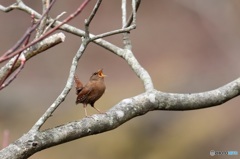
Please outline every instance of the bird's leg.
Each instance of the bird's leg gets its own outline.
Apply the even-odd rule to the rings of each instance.
[[[97,108],[93,106],[91,106],[101,114],[105,114],[107,113],[103,112]]]
[[[87,114],[87,108],[86,110],[87,104],[84,103],[83,105],[85,113],[85,116],[88,117],[89,117]]]

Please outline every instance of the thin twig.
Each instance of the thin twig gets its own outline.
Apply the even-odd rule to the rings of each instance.
[[[48,13],[43,17],[42,21],[41,21],[39,26],[37,30],[36,37],[34,38],[39,38],[43,33],[46,27],[46,25],[48,17]],[[44,13],[48,8],[50,3],[49,0],[42,0],[42,13]]]
[[[54,23],[62,16],[66,13],[65,11],[60,14],[54,19],[53,20],[49,25],[48,23],[48,25],[45,29],[43,33],[44,35],[46,33],[49,28],[51,28]]]
[[[39,119],[34,125],[31,129],[30,132],[34,132],[39,131],[39,130],[41,127],[47,120],[57,108],[64,100],[70,91],[72,87],[74,76],[77,66],[78,61],[84,52],[89,42],[89,39],[86,39],[84,37],[81,45],[74,58],[73,59],[72,64],[70,70],[69,76],[66,84],[62,92],[61,93],[48,109],[46,111]],[[72,14],[68,17],[60,24],[57,26],[58,28],[62,25],[70,20],[80,13],[85,7],[89,1],[89,0],[88,1],[84,1],[82,5]]]
[[[133,21],[134,17],[133,19],[135,13],[135,20],[136,18],[136,13],[138,10],[141,3],[141,0],[132,0],[132,6],[133,8],[134,6],[133,11],[129,18],[125,27],[127,27],[131,25]],[[136,25],[136,22],[135,23]]]
[[[101,4],[102,0],[98,0],[95,5],[90,15],[85,21],[85,38],[89,38],[89,26],[92,20],[96,14],[96,13],[99,8]]]
[[[132,0],[132,13],[133,17],[132,15],[133,19],[133,22],[132,20],[133,25],[136,25],[136,13],[137,9],[135,8],[137,8],[136,4],[136,0]]]
[[[122,49],[113,44],[103,39],[96,38],[98,39],[93,41],[93,42],[100,46],[121,57],[122,57],[121,50],[120,52],[117,50]],[[63,24],[59,29],[72,34],[80,37],[84,37],[85,35],[85,31],[82,30],[68,24]],[[25,12],[31,15],[32,13],[34,14],[36,18],[40,19],[41,18],[41,14],[40,14],[25,4],[21,1],[20,1],[15,8]],[[53,23],[53,26],[57,26],[57,25],[61,24],[61,21],[55,21],[57,22]],[[49,23],[50,23],[55,20],[49,18]],[[88,35],[92,38],[96,35],[93,34]]]
[[[16,54],[12,53],[17,50],[19,47],[32,32],[35,31],[35,30],[39,25],[44,16],[48,13],[55,2],[57,0],[53,0],[50,5],[48,9],[46,11],[42,16],[38,22],[33,26],[29,27],[25,33],[15,45],[0,57],[0,62],[2,62],[8,60],[10,58],[23,51],[25,49],[19,49],[22,51],[18,51],[18,53],[14,53]],[[8,55],[10,54],[11,54],[15,54],[9,57]]]
[[[116,55],[125,59],[139,78],[143,81],[146,92],[147,91],[154,89],[152,81],[150,76],[146,70],[138,63],[137,59],[133,56],[129,55],[130,59],[126,57],[128,57],[125,51],[121,48],[103,39],[99,39],[102,37],[110,36],[108,35],[111,33],[107,32],[109,33],[104,33],[99,35],[95,38],[96,35],[92,34],[89,34],[90,38],[94,41],[93,42],[102,47],[108,50]],[[82,30],[72,26],[68,24],[63,24],[59,29],[80,37],[84,37],[85,36],[85,32]],[[34,10],[23,3],[21,2],[16,8],[24,11],[29,14],[34,13],[37,18],[40,18],[41,16],[39,13]],[[52,25],[56,26],[62,23],[59,21],[57,21]],[[137,4],[140,4],[141,1],[139,0],[137,2]],[[54,20],[50,19],[49,19],[50,22]],[[134,28],[137,26],[131,26]],[[136,9],[138,8],[137,6]]]
[[[11,74],[15,71],[14,69],[15,65],[19,59],[19,58],[21,54],[18,54],[15,59],[14,62],[8,72],[6,76],[1,80],[0,81],[0,90],[4,88],[10,84],[16,77],[20,72],[23,69],[25,62],[22,64],[22,62],[21,62],[20,69],[18,69],[12,77],[5,83],[4,83]],[[28,34],[23,45],[24,46],[26,46],[28,43],[31,36],[31,34]],[[32,15],[31,18],[32,18],[31,23],[31,27],[35,26],[34,25],[34,15]],[[22,56],[24,56],[23,54]],[[23,60],[19,60],[21,61]]]
[[[36,44],[30,47],[29,48],[29,49],[23,51],[24,56],[25,54],[26,60],[28,60],[40,53],[44,52],[45,50],[49,49],[58,44],[64,41],[65,40],[65,36],[64,34],[60,32],[50,36]],[[2,68],[1,66],[0,73],[0,80],[3,80],[3,77],[4,79],[6,75],[9,70],[12,69],[12,72],[16,70],[20,65],[20,60],[18,60],[14,65],[14,62],[15,58],[13,58],[7,62]]]
[[[117,34],[129,32],[137,27],[134,26],[130,26],[126,28],[123,28],[115,30],[108,32],[93,36],[91,36],[90,40],[91,38],[91,42],[92,41],[102,38],[110,36]]]
[[[12,73],[13,75],[8,79],[9,80],[4,83],[0,85],[0,90],[6,87],[7,86],[14,80],[24,67],[26,60],[25,56],[23,53],[18,55],[17,56],[15,61],[17,61],[19,58],[20,62],[20,67],[16,71]],[[14,67],[14,66],[15,65],[11,66]]]
[[[102,0],[98,0],[95,5],[90,15],[87,19],[87,22],[86,20],[85,25],[89,26],[89,25],[96,14],[101,4]]]
[[[78,62],[80,58],[83,54],[88,44],[88,40],[87,42],[84,38],[83,41],[80,47],[72,61],[72,62],[68,78],[67,82],[63,90],[59,96],[57,98],[52,104],[41,117],[34,125],[31,129],[30,131],[34,132],[39,130],[41,127],[47,120],[57,108],[64,100],[71,89],[73,84],[74,75],[76,71]]]
[[[0,10],[4,12],[9,12],[16,8],[18,5],[18,3],[15,3],[7,7],[5,7],[1,5],[0,6]]]
[[[121,4],[122,14],[122,27],[123,29],[126,24],[127,10],[127,0],[122,0],[122,6]]]
[[[6,61],[7,60],[18,54],[29,47],[33,45],[42,40],[51,34],[59,28],[64,24],[67,23],[74,18],[83,10],[90,0],[85,0],[77,9],[76,11],[69,16],[58,25],[54,27],[54,28],[50,30],[42,36],[37,39],[36,39],[30,43],[26,46],[21,49],[18,50],[14,52],[10,55],[3,58],[0,58],[0,62]]]
[[[126,25],[127,21],[126,22],[127,18],[127,0],[122,0],[122,7],[121,5],[122,13],[122,27],[123,29]],[[129,49],[130,51],[132,47],[131,42],[131,41],[128,34],[130,33],[124,32],[123,35],[123,39],[124,49]]]
[[[13,69],[18,60],[20,56],[20,54],[16,55],[16,57],[14,59],[14,61],[11,67],[4,78],[0,81],[0,90],[4,88],[8,85],[9,85],[12,80],[9,80],[11,81],[6,83],[8,84],[4,84],[4,83],[7,79],[14,71],[14,69]]]

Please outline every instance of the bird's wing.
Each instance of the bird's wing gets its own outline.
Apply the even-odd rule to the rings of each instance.
[[[76,90],[76,94],[78,95],[81,91],[83,89],[83,85],[77,76],[78,75],[74,75],[75,86]]]
[[[91,93],[92,89],[92,88],[88,86],[84,86],[79,93],[77,97],[76,104],[78,103],[82,103],[87,102],[86,100],[90,93]]]

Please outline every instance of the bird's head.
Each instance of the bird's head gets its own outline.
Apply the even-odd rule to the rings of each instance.
[[[90,80],[93,80],[104,79],[105,76],[107,76],[103,74],[103,69],[101,69],[96,72],[94,72],[90,78]]]

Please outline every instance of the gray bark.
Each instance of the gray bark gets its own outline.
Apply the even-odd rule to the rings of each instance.
[[[156,90],[148,91],[144,93],[138,95],[131,98],[124,99],[104,114],[97,114],[92,116],[88,118],[84,118],[78,121],[75,121],[49,129],[41,131],[29,131],[29,132],[7,147],[0,151],[0,159],[22,159],[27,158],[37,152],[50,147],[54,146],[77,139],[88,136],[105,132],[116,128],[122,124],[135,117],[145,114],[150,111],[159,110],[189,110],[200,109],[220,105],[233,98],[239,95],[240,91],[240,79],[238,79],[226,85],[215,90],[210,91],[201,93],[187,94],[182,94],[164,93]]]

